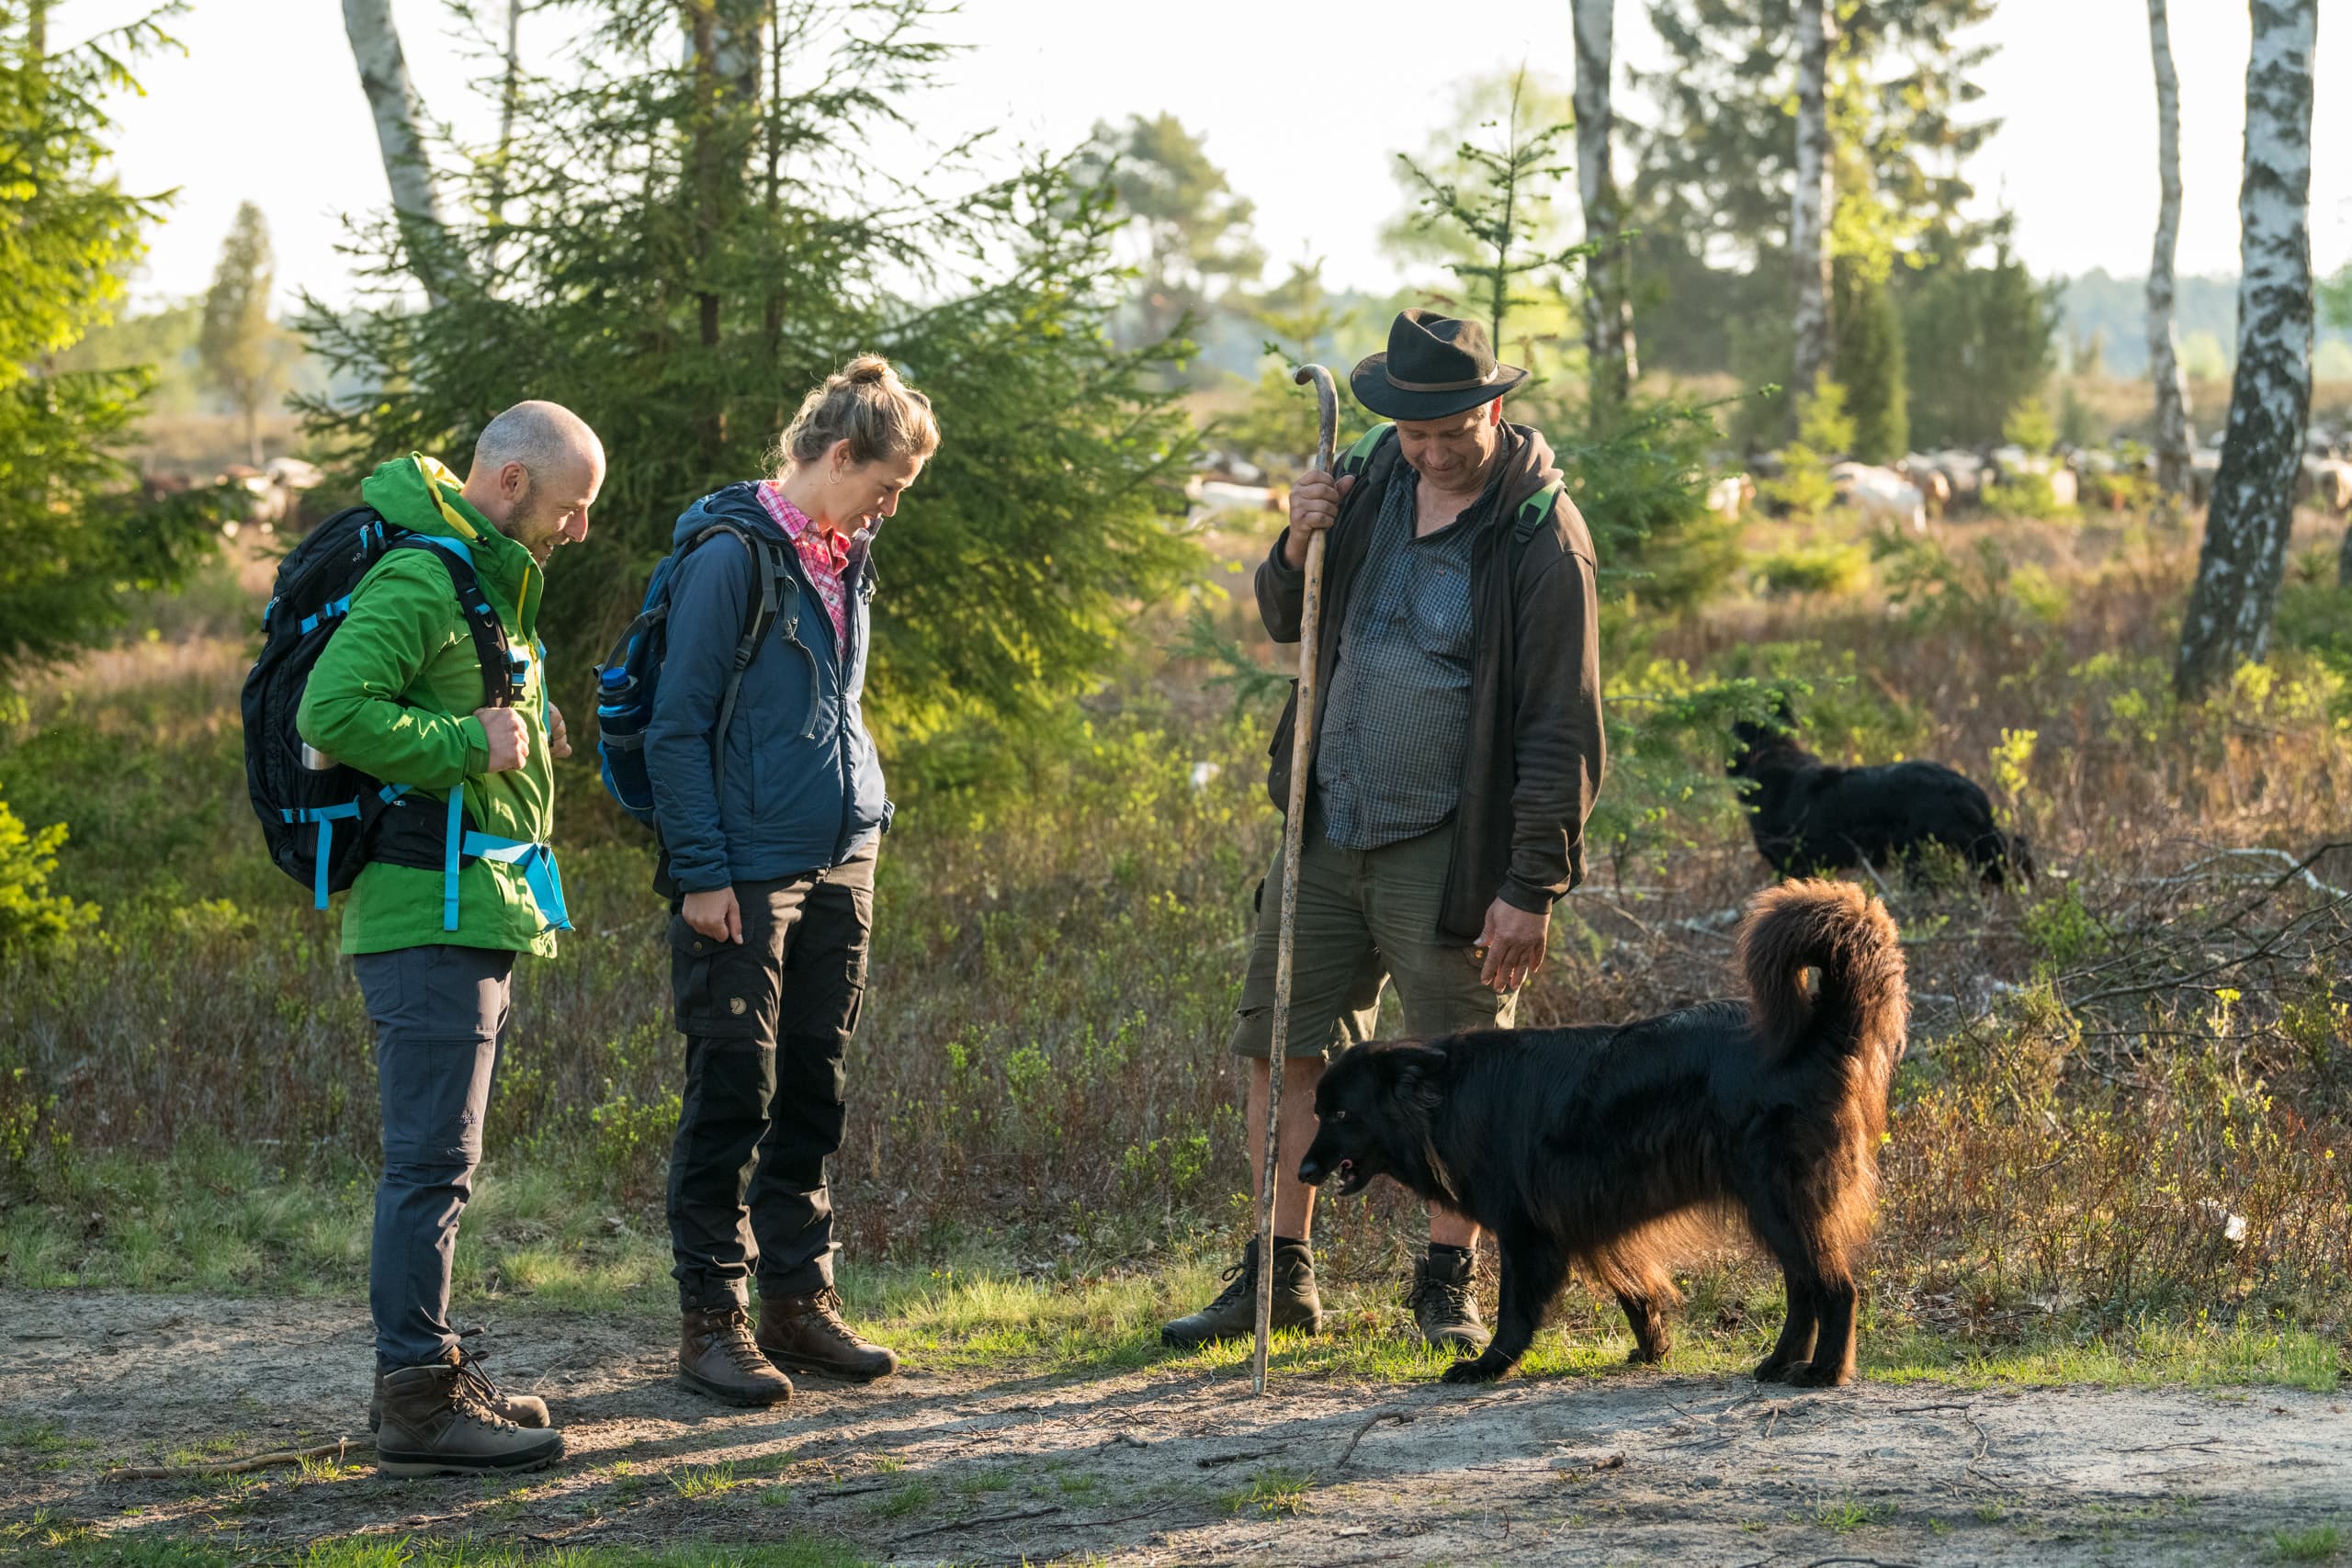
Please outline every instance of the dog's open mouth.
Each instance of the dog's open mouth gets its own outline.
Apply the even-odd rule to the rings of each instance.
[[[1351,1159],[1342,1159],[1335,1169],[1336,1194],[1342,1197],[1351,1196],[1362,1190],[1371,1179],[1370,1175],[1359,1169]]]

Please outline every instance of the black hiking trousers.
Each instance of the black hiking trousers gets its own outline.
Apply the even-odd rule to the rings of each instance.
[[[876,851],[870,847],[840,865],[780,880],[735,884],[743,929],[741,944],[705,937],[686,924],[676,899],[669,929],[676,1024],[685,1038],[685,1081],[668,1189],[668,1213],[682,1308],[692,1310],[746,1303],[754,1275],[763,1297],[806,1294],[831,1286],[834,1247],[826,1162],[840,1147],[845,1122],[845,1052],[860,1017],[866,979]]]

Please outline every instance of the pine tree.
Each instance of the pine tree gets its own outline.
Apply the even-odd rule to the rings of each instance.
[[[258,421],[284,387],[287,355],[282,334],[269,313],[275,282],[273,259],[266,220],[258,207],[247,201],[241,204],[205,299],[198,344],[199,357],[210,382],[233,406],[243,419],[249,462],[257,467],[264,458]]]
[[[401,222],[382,219],[358,236],[369,262],[359,309],[308,304],[302,328],[352,395],[300,400],[311,431],[363,467],[390,452],[464,453],[489,415],[525,396],[558,395],[603,434],[611,463],[594,534],[549,577],[548,641],[570,649],[569,669],[631,612],[683,507],[718,485],[768,472],[774,443],[807,389],[854,351],[882,352],[933,400],[945,442],[878,541],[870,713],[894,744],[961,722],[1022,716],[1088,687],[1129,645],[1135,602],[1159,599],[1192,568],[1196,549],[1165,522],[1194,439],[1165,382],[1166,345],[1119,350],[1106,331],[1124,281],[1111,248],[1123,220],[1113,192],[1050,159],[990,183],[946,158],[917,191],[882,186],[871,173],[865,127],[910,120],[943,51],[918,1],[842,15],[817,0],[793,0],[771,22],[764,0],[693,0],[683,59],[673,6],[644,0],[582,0],[586,36],[561,73],[524,73],[506,156],[452,157],[442,172],[453,213],[482,214],[498,180],[505,222],[451,218],[445,300],[416,311]],[[482,283],[492,247],[503,260],[497,294]]]
[[[1909,441],[1905,359],[1901,316],[1891,289],[1869,266],[1856,260],[1840,260],[1835,313],[1835,366],[1853,423],[1852,455],[1858,461],[1889,465],[1905,455]]]
[[[151,23],[139,23],[62,55],[48,51],[40,5],[0,0],[0,276],[8,282],[0,291],[0,676],[65,656],[98,638],[119,620],[125,582],[147,586],[176,581],[192,563],[210,521],[198,502],[160,509],[141,506],[123,455],[153,376],[150,368],[61,370],[56,360],[89,332],[108,322],[123,299],[124,278],[144,253],[143,227],[161,214],[160,201],[124,194],[112,173],[107,138],[114,127],[102,107],[110,93],[136,86],[125,62],[169,40]]]

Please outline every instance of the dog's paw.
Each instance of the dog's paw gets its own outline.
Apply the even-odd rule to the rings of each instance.
[[[1768,1359],[1754,1369],[1753,1376],[1758,1382],[1779,1382],[1790,1378],[1791,1363],[1775,1357]]]
[[[1498,1358],[1482,1355],[1475,1359],[1458,1361],[1442,1372],[1441,1380],[1444,1384],[1473,1385],[1494,1382],[1507,1374],[1511,1364]]]
[[[1804,1363],[1789,1368],[1784,1379],[1791,1386],[1810,1387],[1826,1387],[1845,1385],[1854,1381],[1853,1370],[1837,1364],[1815,1361]]]

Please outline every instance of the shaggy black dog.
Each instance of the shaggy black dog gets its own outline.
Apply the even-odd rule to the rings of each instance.
[[[1828,764],[1795,742],[1783,708],[1781,724],[1739,723],[1734,730],[1738,750],[1727,771],[1743,783],[1755,842],[1762,854],[1781,875],[1812,875],[1867,865],[1881,869],[1894,862],[1910,862],[1926,845],[1944,845],[1962,857],[1986,885],[2002,885],[2012,873],[2030,882],[2035,869],[2025,840],[2004,834],[1994,822],[1989,800],[1981,787],[1948,766],[1921,760],[1852,768]]]
[[[1855,1370],[1855,1255],[1872,1227],[1890,1076],[1905,1046],[1908,998],[1895,926],[1883,908],[1853,885],[1810,880],[1761,893],[1740,930],[1738,958],[1748,1000],[1711,1003],[1623,1026],[1487,1032],[1363,1045],[1340,1055],[1317,1087],[1317,1135],[1299,1168],[1300,1180],[1354,1194],[1381,1174],[1474,1220],[1498,1236],[1502,1259],[1496,1335],[1482,1355],[1450,1368],[1444,1381],[1473,1383],[1505,1376],[1522,1358],[1572,1263],[1616,1292],[1634,1334],[1634,1360],[1658,1361],[1669,1348],[1662,1310],[1679,1300],[1668,1267],[1731,1220],[1741,1221],[1784,1269],[1789,1313],[1777,1346],[1755,1375],[1816,1386],[1849,1382]]]

